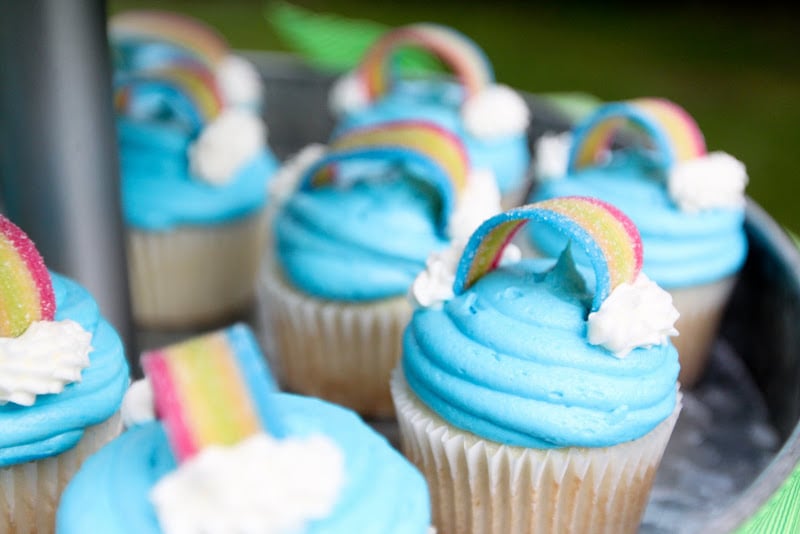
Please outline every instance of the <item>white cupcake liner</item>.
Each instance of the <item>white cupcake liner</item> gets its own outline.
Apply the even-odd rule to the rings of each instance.
[[[266,216],[263,211],[237,222],[223,225],[185,226],[165,232],[150,232],[129,228],[127,245],[129,278],[134,321],[141,327],[158,329],[189,328],[219,324],[243,311],[253,302],[261,255],[266,232]]]
[[[431,496],[433,522],[439,534],[603,533],[614,534],[635,533],[638,529],[657,469],[680,411],[680,400],[671,416],[642,438],[615,446],[599,448],[533,449],[509,446],[487,440],[449,425],[425,406],[408,387],[399,367],[393,374],[391,385],[400,428],[401,450],[426,476]]]
[[[712,345],[717,334],[726,305],[734,288],[737,276],[730,276],[721,280],[697,286],[668,290],[673,298],[673,304],[680,314],[675,326],[680,335],[670,338],[678,351],[681,366],[679,381],[683,387],[690,388],[696,384],[701,377],[708,361]]]
[[[261,298],[262,316],[265,322],[264,335],[271,366],[283,388],[305,395],[316,396],[350,408],[364,416],[379,417],[392,417],[394,413],[389,386],[390,373],[399,360],[402,348],[402,335],[412,313],[412,309],[405,296],[358,304],[329,301],[313,298],[293,288],[283,279],[274,261],[266,261],[262,276]]]
[[[73,448],[51,457],[0,468],[0,531],[4,534],[52,534],[55,529],[55,516],[60,496],[67,484],[87,458],[120,433],[122,427],[119,411],[105,421],[85,429],[83,436]]]

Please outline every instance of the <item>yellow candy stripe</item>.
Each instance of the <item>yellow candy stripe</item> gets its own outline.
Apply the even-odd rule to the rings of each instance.
[[[0,335],[7,337],[15,337],[21,335],[33,321],[41,320],[40,297],[39,290],[33,278],[30,274],[28,266],[11,242],[5,239],[0,239],[0,264],[2,268],[2,276],[0,276],[0,303]]]

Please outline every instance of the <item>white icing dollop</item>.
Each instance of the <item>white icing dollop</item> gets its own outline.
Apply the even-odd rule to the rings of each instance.
[[[254,65],[243,57],[233,54],[229,54],[220,61],[216,68],[216,79],[222,93],[223,99],[226,107],[240,107],[256,112],[260,111],[263,95],[263,86],[261,77]]]
[[[307,522],[327,517],[335,506],[344,482],[344,455],[333,441],[322,435],[276,440],[261,432],[231,447],[210,446],[158,481],[150,493],[161,526],[165,534],[284,534],[302,532]]]
[[[60,321],[36,321],[30,324],[23,334],[15,338],[0,338],[0,404],[9,402],[25,406],[33,405],[37,395],[60,393],[66,385],[81,380],[81,371],[90,365],[89,354],[92,350],[91,343],[92,335],[77,322],[70,320]]]
[[[338,117],[356,111],[366,108],[370,102],[369,96],[366,88],[356,72],[352,72],[339,77],[334,83],[329,93],[328,103],[329,108],[333,115]]]
[[[251,112],[242,109],[230,108],[225,110],[201,131],[199,137],[189,146],[189,156],[190,170],[194,175],[212,185],[223,185],[233,178],[238,169],[261,152],[266,144],[267,130],[263,120]]]
[[[504,85],[495,84],[488,87],[479,93],[468,98],[461,111],[466,130],[474,136],[483,139],[493,139],[506,136],[523,134],[527,129],[530,119],[530,111],[526,103],[516,91]]]
[[[745,166],[741,161],[724,152],[713,152],[701,157],[687,160],[674,165],[670,170],[668,180],[669,195],[682,211],[692,213],[715,208],[739,208],[745,205],[745,197],[744,193],[748,178]]]
[[[121,416],[124,427],[128,428],[155,420],[154,396],[151,383],[148,379],[144,378],[135,381],[130,385],[123,398],[121,409]]]
[[[501,200],[501,194],[494,175],[492,171],[487,169],[476,169],[469,174],[465,189],[457,200],[455,207],[448,220],[447,231],[451,240],[466,242],[473,232],[486,220],[502,211]]]
[[[299,182],[308,169],[321,159],[327,153],[327,146],[319,143],[314,143],[306,146],[298,152],[287,159],[278,169],[271,180],[268,187],[270,196],[274,201],[280,203],[286,200],[296,191],[299,186]]]
[[[560,179],[566,175],[567,171],[570,150],[572,143],[572,135],[569,131],[560,133],[547,132],[542,135],[536,140],[534,148],[534,174],[537,179],[541,181]]]
[[[599,310],[589,314],[587,335],[589,343],[603,346],[619,358],[624,358],[632,349],[665,343],[669,336],[678,336],[678,331],[673,327],[680,315],[672,303],[672,296],[647,277],[644,273],[640,273],[633,284],[624,283],[615,288],[602,304]]]
[[[417,275],[409,290],[408,299],[414,308],[425,308],[438,309],[446,302],[454,297],[453,287],[457,268],[467,242],[466,240],[454,240],[446,249],[431,253],[426,260],[426,268]],[[521,251],[515,244],[508,244],[503,251],[501,258],[500,265],[505,265],[517,262],[521,259]]]

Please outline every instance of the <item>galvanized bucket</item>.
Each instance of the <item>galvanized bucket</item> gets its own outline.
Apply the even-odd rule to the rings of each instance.
[[[641,529],[641,533],[706,532],[795,532],[800,504],[800,425],[800,254],[789,236],[753,200],[748,200],[745,224],[751,250],[723,322],[708,371],[699,385],[686,395],[684,410],[665,454]],[[328,91],[335,77],[307,66],[292,55],[252,51],[246,54],[259,68],[265,79],[265,112],[271,146],[282,159],[311,142],[326,142],[334,124],[327,105]],[[570,120],[546,100],[531,94],[524,94],[534,117],[530,132],[531,141],[546,131],[562,131],[570,128]],[[396,431],[390,423],[375,423],[391,439]]]

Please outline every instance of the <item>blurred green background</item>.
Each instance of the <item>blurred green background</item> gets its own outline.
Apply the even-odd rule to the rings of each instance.
[[[709,150],[726,150],[747,164],[750,180],[747,193],[785,227],[800,233],[800,211],[797,206],[795,177],[800,151],[800,40],[797,33],[798,10],[756,2],[740,8],[719,4],[658,3],[639,6],[562,1],[556,5],[496,0],[489,2],[408,0],[401,3],[362,0],[294,1],[290,4],[317,13],[372,21],[391,26],[428,20],[449,25],[472,37],[486,52],[494,66],[498,81],[535,93],[582,92],[608,101],[643,96],[662,96],[680,103],[698,122],[705,135]],[[280,4],[262,0],[108,0],[109,14],[128,8],[155,7],[183,12],[208,22],[224,34],[235,49],[293,51],[291,44],[280,37],[265,15]]]

